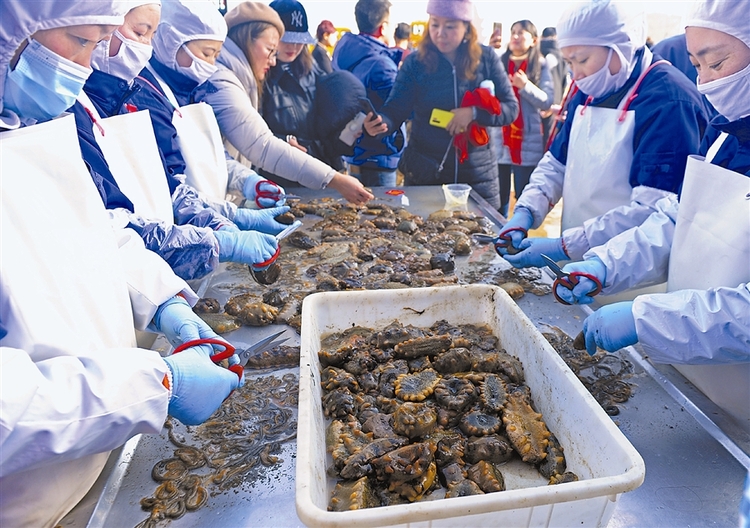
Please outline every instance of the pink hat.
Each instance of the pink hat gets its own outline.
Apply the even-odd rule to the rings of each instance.
[[[454,20],[459,20],[469,22],[473,21],[473,5],[471,0],[429,0],[427,6],[427,13],[431,15],[443,17]]]

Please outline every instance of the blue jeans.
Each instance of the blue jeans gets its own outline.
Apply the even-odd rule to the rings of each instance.
[[[357,177],[364,186],[372,186],[395,187],[397,184],[397,172],[395,169],[391,170],[365,168],[361,166],[354,170],[358,170],[358,174],[352,174]]]

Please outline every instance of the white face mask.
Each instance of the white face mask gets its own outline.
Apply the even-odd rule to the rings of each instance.
[[[180,72],[201,84],[209,79],[217,69],[217,66],[216,66],[196,57],[188,48],[184,43],[182,48],[188,55],[192,59],[192,63],[190,67],[184,67],[180,66]]]
[[[726,77],[702,84],[699,77],[697,87],[699,92],[705,96],[718,112],[724,116],[731,122],[735,121],[750,114],[750,64],[743,69]]]
[[[112,75],[129,82],[133,80],[147,64],[152,54],[152,46],[135,41],[123,36],[118,29],[112,35],[122,42],[116,56],[109,57],[109,50],[112,42],[104,42],[97,46],[92,56],[91,62],[93,67],[101,71]]]
[[[610,73],[609,67],[614,51],[611,47],[607,59],[602,68],[593,74],[579,80],[575,81],[579,89],[584,93],[597,99],[609,94],[613,93],[625,85],[629,76],[621,55],[620,57],[621,63],[620,71],[614,75]]]

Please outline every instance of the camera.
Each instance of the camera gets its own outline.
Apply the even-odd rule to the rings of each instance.
[[[339,139],[348,146],[352,146],[362,133],[362,127],[366,117],[365,113],[360,112],[350,121],[349,121],[339,135]]]

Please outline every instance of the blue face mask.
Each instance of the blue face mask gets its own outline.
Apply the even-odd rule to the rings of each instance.
[[[23,121],[31,120],[42,122],[57,117],[74,104],[92,70],[81,66],[56,54],[33,39],[29,39],[29,44],[22,52],[15,68],[7,74],[4,87],[4,106],[18,114]]]

